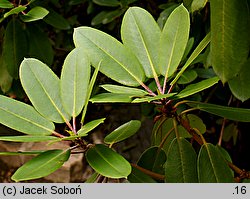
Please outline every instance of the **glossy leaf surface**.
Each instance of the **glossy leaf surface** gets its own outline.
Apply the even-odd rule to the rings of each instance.
[[[113,131],[104,138],[104,142],[108,144],[112,144],[118,142],[119,142],[128,138],[135,134],[140,128],[141,126],[141,122],[137,120],[132,120],[122,125]]]
[[[93,169],[97,172],[104,176],[112,178],[123,178],[128,176],[131,172],[131,166],[122,156],[115,152],[111,149],[103,145],[100,144],[96,145],[87,151],[86,156],[88,162]]]
[[[11,178],[13,180],[17,182],[25,180],[28,180],[40,178],[48,175],[52,173],[58,169],[63,165],[65,161],[67,161],[70,155],[70,150],[62,151],[64,150],[50,150],[44,152],[27,162],[16,171]]]
[[[46,118],[58,123],[63,123],[69,119],[69,115],[65,112],[61,101],[60,92],[60,83],[59,79],[48,66],[38,60],[31,58],[25,59],[22,63],[20,67],[20,77],[22,85],[25,91],[36,110],[40,113]]]
[[[101,119],[94,120],[90,122],[89,122],[83,126],[82,125],[81,129],[77,132],[78,136],[88,135],[86,134],[91,131],[102,123],[104,122],[105,118],[101,118]]]
[[[233,120],[243,122],[250,122],[250,109],[239,108],[229,107],[219,105],[204,103],[198,102],[188,101],[188,105],[209,113],[217,115],[221,117],[228,118],[226,119]]]
[[[49,11],[42,7],[38,6],[37,6],[33,8],[27,13],[28,14],[22,15],[19,17],[23,20],[22,21],[26,22],[30,22],[39,20],[44,18],[49,12]]]
[[[105,89],[105,90],[110,92],[112,93],[129,94],[132,96],[138,96],[136,97],[144,96],[148,94],[149,93],[145,91],[140,89],[128,87],[115,85],[109,84],[104,84],[106,85],[101,85],[101,87]]]
[[[52,136],[33,136],[27,135],[29,136],[0,136],[0,140],[2,141],[19,142],[38,142],[53,141],[57,141],[57,140],[59,141],[60,139],[56,137]]]
[[[197,83],[188,85],[185,89],[183,89],[180,93],[173,97],[178,98],[180,98],[178,99],[184,98],[199,92],[204,90],[212,86],[218,82],[219,80],[219,78],[217,77],[212,77],[214,78],[207,79]]]
[[[37,135],[50,135],[53,131],[55,128],[53,123],[44,118],[38,113],[36,112],[34,108],[29,105],[10,98],[0,95],[0,123],[18,131],[22,132],[26,134]]]

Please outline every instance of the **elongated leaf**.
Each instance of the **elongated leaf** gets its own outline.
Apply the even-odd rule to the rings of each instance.
[[[4,93],[8,92],[10,89],[12,85],[13,78],[10,76],[8,72],[5,64],[3,64],[2,57],[0,57],[0,87],[3,92]]]
[[[138,7],[132,7],[127,10],[124,16],[122,23],[121,30],[121,35],[124,45],[131,49],[138,59],[143,67],[145,73],[147,77],[151,78],[153,77],[157,77],[159,73],[158,52],[158,47],[159,49],[161,31],[158,25],[150,13],[143,9]]]
[[[145,75],[141,66],[139,62],[133,54],[117,40],[109,35],[96,29],[88,27],[80,27],[75,29],[73,37],[74,38],[74,42],[77,47],[81,47],[87,50],[91,62],[94,67],[97,67],[102,60],[100,70],[100,71],[109,77],[122,84],[130,86],[138,86],[145,80]]]
[[[250,98],[250,91],[249,87],[250,83],[250,67],[249,69],[250,63],[250,59],[248,59],[248,61],[243,64],[240,72],[232,79],[228,82],[229,84],[230,89],[235,97],[242,101],[243,102]]]
[[[62,105],[60,95],[60,83],[59,79],[48,66],[38,60],[31,58],[25,60],[21,63],[20,70],[20,77],[22,85],[30,100],[37,111],[50,120],[58,123],[62,123],[69,120],[69,116],[65,112]]]
[[[170,145],[173,139],[176,138],[175,132],[174,131],[173,120],[172,118],[168,118],[165,116],[163,116],[156,122],[152,131],[151,145],[154,146],[161,146],[167,154]]]
[[[104,122],[105,118],[101,118],[101,119],[94,120],[84,125],[77,133],[79,136],[87,135],[88,131],[89,132],[98,126],[102,123]]]
[[[58,29],[62,30],[66,30],[70,29],[70,25],[68,21],[61,15],[57,13],[57,12],[50,8],[49,9],[48,8],[49,14],[44,17],[46,18],[42,19],[48,24]]]
[[[201,118],[196,115],[192,114],[188,114],[186,117],[186,118],[188,121],[191,127],[196,129],[202,134],[204,134],[206,131],[206,126],[203,122]],[[180,125],[176,126],[178,127],[178,132],[180,137],[189,138],[191,138],[192,137],[184,127]]]
[[[219,183],[224,183],[233,182],[233,176],[226,162],[222,156],[221,155],[219,150],[213,145],[209,143],[205,143],[200,150],[198,157],[198,176],[199,182],[212,183],[221,182]]]
[[[19,21],[12,19],[8,24],[6,28],[5,33],[3,45],[3,55],[2,60],[3,58],[3,63],[6,67],[10,75],[14,78],[18,78],[18,72],[19,66],[23,58],[27,53],[28,49],[25,32],[22,27]]]
[[[1,0],[0,4],[0,8],[6,8],[4,9],[9,8],[13,8],[14,6],[12,3],[7,0]]]
[[[107,24],[113,21],[117,18],[121,16],[125,11],[125,9],[116,9],[118,10],[110,11],[103,11],[99,13],[92,19],[91,24],[93,26],[95,26],[101,24]]]
[[[108,135],[104,138],[104,142],[108,144],[111,144],[119,142],[128,138],[135,134],[140,128],[141,126],[141,122],[137,120],[132,120],[122,125],[113,131]]]
[[[149,97],[137,98],[132,101],[134,103],[136,103],[149,102],[166,98],[170,98],[174,96],[176,93],[170,93],[168,94],[161,94],[154,97]]]
[[[40,178],[48,175],[52,173],[61,167],[68,159],[70,155],[70,150],[62,151],[64,150],[50,150],[44,152],[27,162],[16,171],[11,178],[13,180],[17,182],[25,180],[28,180]]]
[[[196,71],[194,70],[186,70],[181,76],[177,83],[180,84],[187,84],[191,82],[197,78],[197,76],[198,76]]]
[[[87,95],[89,83],[90,75],[90,64],[87,56],[85,52],[79,48],[77,48],[75,49],[69,53],[65,60],[62,70],[61,77],[61,94],[62,100],[64,107],[68,114],[69,114],[73,117],[75,117],[80,114],[84,106]]]
[[[88,103],[89,103],[93,88],[94,88],[94,83],[95,85],[96,80],[100,67],[101,61],[98,66],[97,65],[97,69],[96,67],[89,83],[88,91],[87,93],[86,100],[84,106],[84,107],[82,114],[81,123],[83,126],[85,117],[87,111]]]
[[[249,54],[249,50],[250,40],[249,36],[250,30],[249,32],[250,27],[249,8],[247,4],[247,0],[214,0],[210,2],[211,12],[211,57],[212,65],[216,74],[220,77],[221,81],[224,83],[236,76],[236,75],[240,70],[242,65],[246,60]]]
[[[187,68],[195,59],[202,51],[203,50],[204,50],[209,43],[210,41],[210,34],[211,36],[210,31],[205,37],[199,44],[195,49],[186,62],[180,71],[172,81],[170,84],[170,85],[174,85],[178,80],[183,73]]]
[[[22,155],[35,155],[43,153],[45,151],[19,151],[17,152],[0,152],[0,155],[4,155],[8,156],[19,155],[17,156]]]
[[[160,69],[161,74],[167,78],[168,77],[172,75],[176,70],[183,56],[188,41],[190,24],[189,14],[185,7],[182,5],[180,5],[171,13],[167,21],[164,26],[161,36],[160,47]]]
[[[21,20],[25,22],[30,22],[39,20],[44,18],[49,12],[49,11],[42,7],[38,6],[37,6],[33,8],[27,13],[28,14],[22,15],[20,16]]]
[[[101,85],[101,87],[105,89],[105,90],[110,92],[113,93],[126,94],[130,94],[131,96],[135,96],[140,97],[144,96],[148,94],[149,93],[145,91],[137,88],[133,88],[129,87],[121,86],[109,84],[104,84],[106,85]]]
[[[204,90],[212,86],[218,82],[219,80],[219,78],[217,77],[212,77],[214,78],[207,79],[197,83],[188,85],[185,89],[184,89],[178,94],[173,97],[178,98],[180,98],[178,99],[184,98],[199,92]]]
[[[197,159],[196,161],[197,156],[195,151],[192,146],[187,140],[183,138],[178,138],[180,139],[174,139],[171,144],[169,148],[167,158],[168,156],[167,162],[166,160],[165,168],[166,182],[177,183],[194,183],[198,182],[197,169]]]
[[[104,176],[114,178],[120,178],[127,177],[131,172],[131,167],[129,163],[120,155],[115,152],[111,149],[103,145],[99,144],[94,147],[88,150],[86,154],[86,158],[91,167],[97,172]]]
[[[11,10],[4,14],[4,18],[6,18],[12,15],[17,14],[25,10],[26,10],[27,7],[20,5],[19,6],[11,9]]]
[[[141,171],[133,167],[132,170],[131,174],[128,177],[128,181],[131,183],[156,183],[156,181],[149,176],[145,174]]]
[[[205,103],[190,101],[188,101],[188,105],[209,113],[214,114],[227,119],[232,120],[243,122],[250,122],[250,109],[239,108],[229,107],[217,105]]]
[[[31,136],[27,135],[29,136],[0,136],[0,140],[3,141],[20,142],[36,142],[53,141],[60,140],[59,138],[52,136]]]
[[[54,54],[52,46],[50,41],[48,37],[42,29],[38,26],[30,24],[29,23],[26,27],[28,32],[29,40],[29,53],[30,57],[38,59],[43,62],[49,65],[51,65],[53,62]]]
[[[132,99],[130,94],[111,93],[104,93],[96,95],[89,100],[93,103],[129,103],[133,100]]]
[[[50,135],[53,131],[55,128],[53,123],[44,118],[34,110],[34,108],[26,104],[4,96],[0,95],[0,123],[5,125],[11,128],[24,133],[26,134],[37,135]]]
[[[142,166],[141,167],[146,169],[160,174],[165,174],[164,169],[163,167],[166,161],[167,157],[165,152],[161,149],[157,147],[151,147],[142,153],[142,154],[138,162],[137,163],[138,166]]]
[[[95,172],[83,183],[95,183],[97,181],[99,174]]]
[[[93,2],[101,6],[116,7],[120,5],[120,2],[117,0],[93,0]]]

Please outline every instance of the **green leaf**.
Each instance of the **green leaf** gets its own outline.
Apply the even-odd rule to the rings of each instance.
[[[104,93],[96,95],[90,99],[90,102],[95,103],[129,103],[133,100],[132,99],[130,94],[111,93]]]
[[[157,22],[161,29],[163,29],[164,26],[168,18],[174,9],[180,5],[177,3],[173,3],[173,2],[171,3],[167,3],[166,8],[164,6],[163,10],[164,9],[160,14],[159,19],[158,17]]]
[[[193,0],[191,6],[191,11],[192,13],[196,11],[198,11],[205,7],[206,4],[208,0]]]
[[[132,103],[137,103],[148,102],[155,101],[166,98],[170,98],[174,96],[176,93],[171,93],[167,94],[161,94],[153,97],[149,97],[137,98],[132,101]]]
[[[62,151],[64,150],[50,150],[44,152],[27,162],[22,166],[12,175],[11,179],[17,182],[21,181],[34,179],[41,178],[48,175],[52,173],[61,167],[68,159],[70,155],[70,150]]]
[[[3,63],[6,67],[9,73],[12,77],[17,79],[18,77],[18,72],[19,66],[24,57],[27,53],[28,49],[26,36],[25,31],[24,31],[20,22],[14,19],[13,18],[8,24],[6,28],[5,33],[3,44],[3,55],[2,59]]]
[[[210,2],[211,12],[211,59],[213,68],[215,72],[220,78],[223,83],[224,83],[236,76],[239,72],[243,63],[245,62],[249,54],[250,37],[249,39],[250,30],[249,32],[250,27],[249,8],[247,4],[247,0],[237,1],[239,0],[214,0]]]
[[[130,94],[131,96],[142,97],[148,94],[149,93],[141,89],[128,87],[115,85],[109,84],[104,84],[106,85],[101,85],[102,89],[103,88],[107,91],[112,93],[125,94]]]
[[[86,53],[81,49],[80,48],[76,48],[70,52],[66,58],[63,65],[61,76],[61,94],[62,100],[64,107],[68,114],[75,118],[75,117],[79,115],[82,110],[86,100],[88,89],[90,77],[90,63]]]
[[[167,157],[165,152],[161,149],[157,147],[151,147],[149,148],[143,152],[137,163],[138,166],[142,166],[141,167],[154,172],[156,173],[163,174],[165,173],[163,167],[166,161]]]
[[[118,10],[110,11],[103,11],[99,13],[92,19],[91,24],[93,26],[95,26],[99,24],[107,24],[113,21],[117,18],[121,16],[125,11],[125,9],[116,9]]]
[[[120,126],[113,131],[104,138],[104,142],[108,144],[111,144],[119,142],[124,140],[132,136],[139,130],[141,126],[141,122],[137,120],[132,120]]]
[[[28,12],[29,13],[20,16],[20,17],[23,22],[31,22],[36,21],[42,19],[47,15],[48,15],[49,11],[42,7],[38,6],[37,6],[33,8]]]
[[[168,151],[167,157],[168,157],[166,162],[165,167],[166,182],[177,183],[194,183],[198,182],[197,169],[197,159],[196,161],[197,156],[195,151],[190,143],[184,138],[180,138],[178,139],[174,139],[171,144]]]
[[[104,123],[105,118],[101,118],[101,119],[94,120],[88,123],[81,127],[81,129],[77,132],[78,136],[88,135],[86,134],[91,131],[102,123]]]
[[[4,14],[4,18],[6,18],[12,15],[17,14],[25,10],[26,10],[27,7],[20,5],[19,6],[11,9],[11,10]]]
[[[48,9],[49,13],[48,16],[47,14],[43,20],[48,24],[58,29],[63,30],[67,30],[71,28],[69,22],[61,15],[56,12],[52,9]]]
[[[69,115],[66,114],[63,108],[60,96],[60,83],[59,79],[48,66],[38,60],[32,58],[25,59],[21,64],[20,69],[20,77],[22,85],[25,91],[36,110],[40,113],[46,118],[50,120],[58,123],[62,123],[69,120]]]
[[[248,59],[242,66],[242,67],[239,73],[232,79],[228,81],[230,89],[235,97],[242,101],[243,102],[249,99],[250,97],[250,91],[249,87],[250,83],[250,71],[249,67],[250,63],[250,59]]]
[[[204,50],[209,43],[210,41],[210,34],[211,36],[210,31],[205,37],[199,44],[195,49],[186,62],[182,68],[175,77],[170,84],[170,85],[174,85],[178,80],[183,73],[188,67],[202,51],[203,50]]]
[[[226,162],[222,156],[220,151],[213,145],[209,143],[205,143],[201,148],[198,157],[198,176],[199,182],[206,183],[214,183],[218,182],[221,183],[225,183],[234,182],[233,177],[233,176],[229,167]]]
[[[121,35],[124,45],[131,49],[138,59],[143,67],[146,76],[150,78],[158,76],[159,72],[158,54],[158,49],[160,42],[161,31],[158,25],[150,13],[143,9],[138,7],[132,7],[127,10],[124,16],[122,23],[121,30]]]
[[[38,26],[30,24],[29,23],[26,27],[27,29],[29,40],[29,53],[30,57],[38,59],[43,62],[49,65],[51,65],[53,62],[54,54],[52,46],[50,41],[48,37],[42,29]]]
[[[176,70],[183,56],[188,41],[190,24],[189,14],[185,7],[182,4],[176,8],[170,15],[164,26],[161,36],[159,57],[160,61],[160,71],[162,75],[166,77],[166,78],[171,76]]]
[[[174,98],[178,98],[179,99],[184,98],[199,92],[204,90],[212,86],[218,82],[219,80],[219,78],[217,77],[212,77],[214,78],[207,79],[197,83],[188,85],[185,89],[184,89],[178,94],[174,96]]]
[[[83,183],[95,183],[97,181],[99,174],[95,172]]]
[[[100,71],[112,79],[122,84],[129,86],[137,86],[141,85],[145,78],[145,75],[143,71],[142,67],[139,62],[129,49],[128,49],[117,40],[109,35],[96,29],[88,27],[80,27],[75,29],[73,37],[76,46],[79,46],[87,50],[90,60],[93,66],[96,67],[99,65],[100,61],[102,61],[101,64]]]
[[[156,181],[149,176],[145,174],[141,171],[133,167],[132,166],[132,171],[130,175],[128,177],[128,181],[131,183],[156,183]]]
[[[120,6],[120,2],[116,0],[93,0],[93,2],[101,6],[115,7]]]
[[[34,110],[34,108],[29,105],[26,104],[7,97],[0,95],[0,123],[18,131],[22,132],[26,134],[35,135],[51,135],[55,128],[53,123],[44,118]]]
[[[5,9],[9,8],[13,8],[14,6],[12,3],[7,0],[1,0],[0,4],[0,8],[4,8]]]
[[[194,107],[203,111],[220,116],[220,117],[227,118],[227,119],[242,122],[250,122],[250,109],[239,108],[229,107],[218,105],[211,104],[198,102],[190,101],[188,101],[187,104],[192,107]]]
[[[52,136],[32,136],[29,135],[25,136],[0,136],[0,140],[3,141],[20,142],[36,142],[53,141],[57,141],[57,140],[59,141],[60,139],[56,137]]]
[[[152,136],[151,141],[152,141],[151,145],[154,146],[160,146],[165,150],[163,151],[168,152],[169,147],[172,141],[176,136],[174,131],[173,120],[172,118],[167,118],[166,116],[162,116],[155,124],[153,129],[152,132]]]
[[[13,78],[10,76],[8,72],[5,64],[3,64],[2,58],[0,55],[0,87],[3,92],[4,93],[5,93],[9,91],[12,85]]]
[[[202,134],[204,134],[206,131],[206,126],[203,122],[201,118],[196,115],[192,114],[188,114],[186,117],[186,118],[188,121],[191,127],[196,129]],[[193,135],[190,135],[184,127],[180,125],[178,125],[178,130],[180,137],[189,138],[193,137],[191,136]]]
[[[189,70],[184,71],[184,72],[181,76],[179,80],[176,82],[179,84],[188,84],[195,80],[197,77],[198,76],[196,71],[191,69]]]
[[[129,163],[120,155],[115,152],[111,149],[103,145],[99,144],[88,150],[86,154],[86,158],[91,167],[97,172],[104,176],[112,178],[123,178],[128,176],[131,172],[131,167]]]
[[[97,65],[97,69],[96,67],[89,83],[89,85],[87,93],[86,100],[84,106],[83,112],[82,113],[81,124],[85,123],[84,122],[85,116],[87,111],[88,103],[89,103],[93,88],[94,88],[94,83],[95,85],[96,80],[100,67],[101,61],[98,66]]]
[[[19,155],[17,156],[24,155],[35,155],[43,153],[45,151],[19,151],[17,152],[0,152],[0,155],[4,155],[8,156]]]

